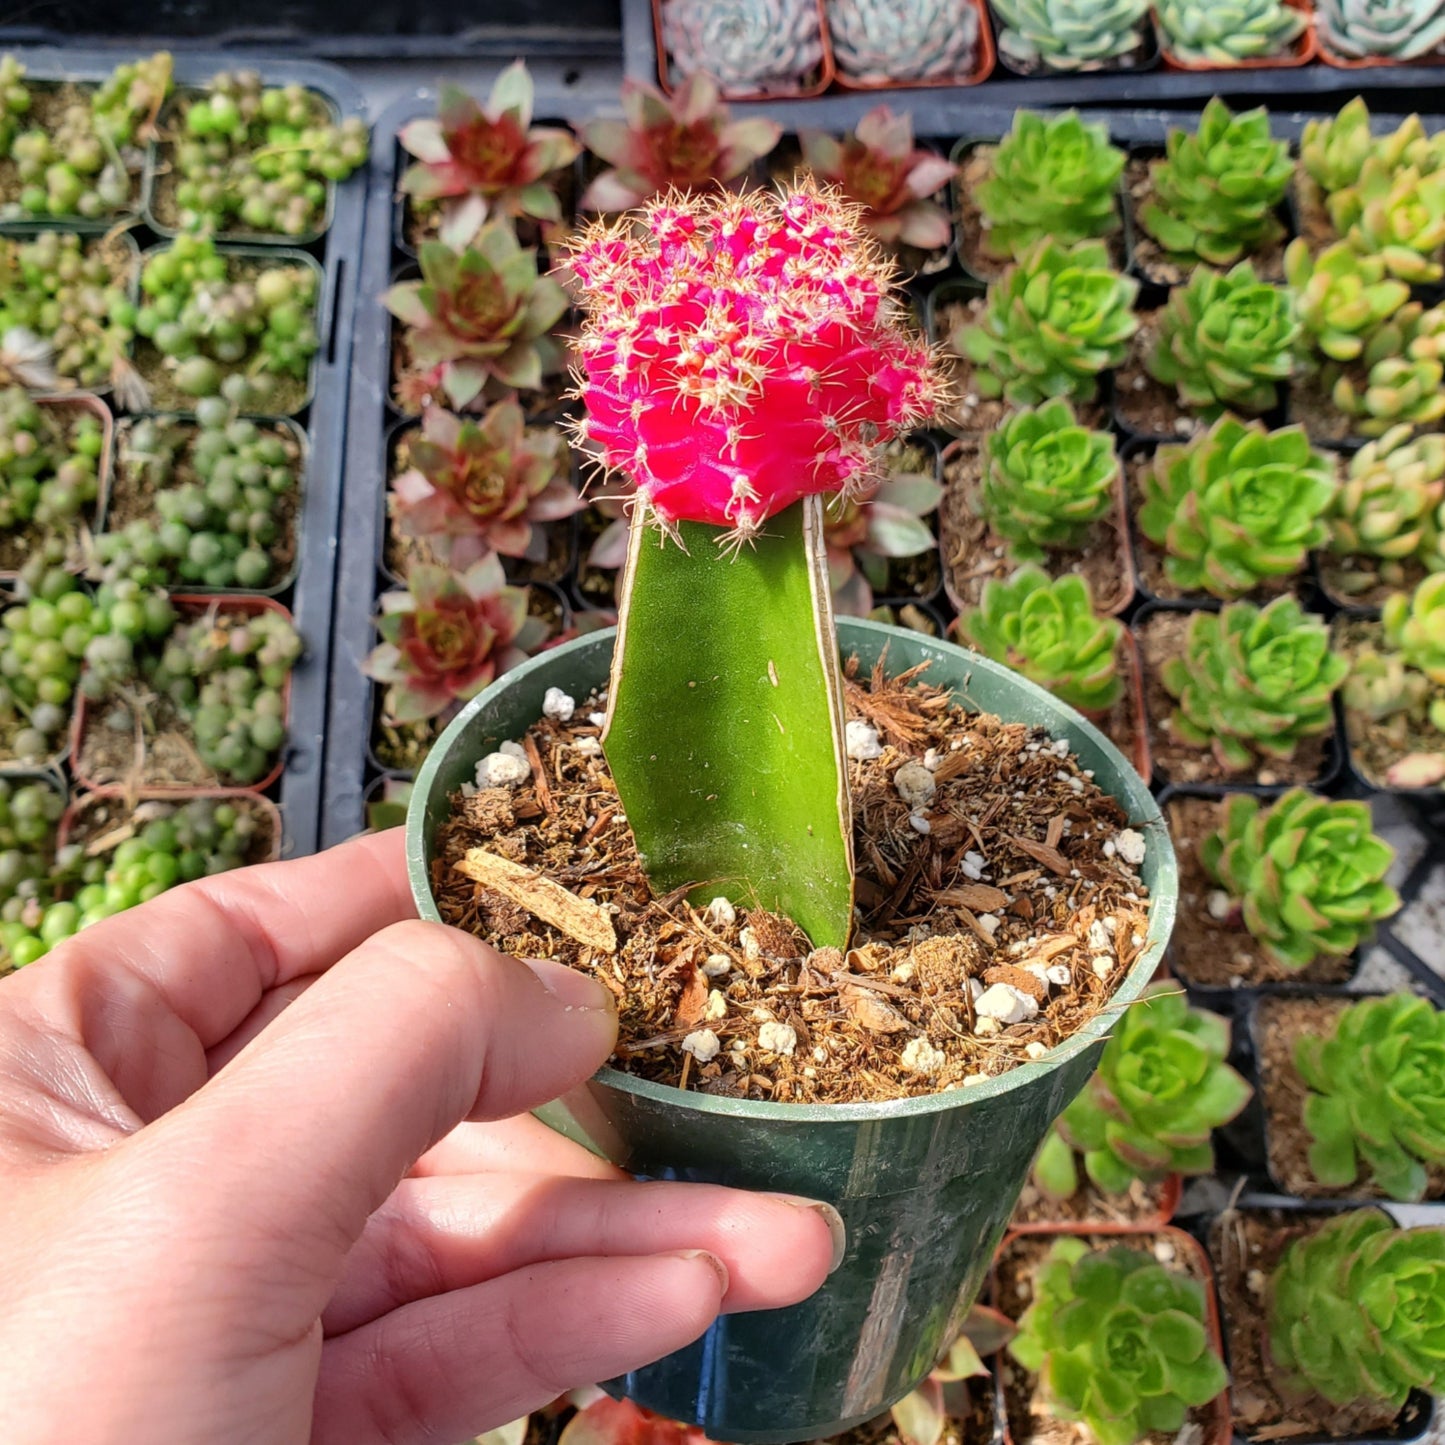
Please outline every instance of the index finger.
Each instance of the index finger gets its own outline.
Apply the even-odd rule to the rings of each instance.
[[[397,829],[355,840],[313,857],[246,868],[176,888],[138,907],[89,927],[8,982],[6,1001],[18,1005],[46,1030],[69,1038],[89,1052],[142,1120],[155,1118],[207,1079],[205,1051],[224,1040],[248,1017],[269,990],[326,969],[379,930],[416,915],[406,878],[403,831]]]

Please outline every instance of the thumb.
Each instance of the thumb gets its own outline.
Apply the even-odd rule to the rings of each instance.
[[[273,1309],[275,1287],[295,1290],[296,1319],[307,1324],[320,1313],[368,1216],[387,1198],[417,1158],[466,1118],[505,1118],[552,1099],[590,1075],[611,1054],[618,1025],[610,991],[591,978],[552,963],[522,964],[445,925],[408,920],[377,933],[325,973],[203,1088],[131,1142],[188,1161],[189,1203],[214,1226],[236,1264],[272,1262],[280,1249],[301,1251],[295,1278],[267,1269]]]

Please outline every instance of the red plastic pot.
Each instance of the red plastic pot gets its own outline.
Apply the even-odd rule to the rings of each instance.
[[[815,0],[818,16],[822,52],[817,79],[810,85],[801,84],[796,91],[774,92],[733,92],[719,87],[724,99],[728,101],[769,101],[810,98],[823,94],[835,78],[835,67],[822,0]],[[671,96],[675,93],[667,48],[665,43],[662,16],[663,0],[652,0],[653,29],[660,87],[665,95]]]
[[[1314,59],[1320,53],[1311,0],[1285,0],[1289,6],[1304,13],[1308,18],[1308,24],[1287,53],[1281,56],[1249,58],[1225,65],[1186,61],[1178,57],[1169,49],[1163,28],[1159,24],[1156,12],[1150,11],[1159,41],[1161,60],[1164,68],[1185,72],[1228,72],[1236,70],[1251,70],[1302,67]]]
[[[953,76],[926,80],[899,80],[865,81],[848,77],[837,64],[836,56],[833,57],[834,77],[840,89],[863,92],[879,90],[905,90],[948,87],[958,88],[975,86],[988,79],[995,69],[997,56],[990,20],[984,0],[970,0],[979,17],[978,41],[973,69],[964,77]],[[827,35],[825,26],[825,36],[831,53],[831,36]]]

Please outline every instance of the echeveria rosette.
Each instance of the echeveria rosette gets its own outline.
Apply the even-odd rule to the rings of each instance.
[[[405,342],[413,362],[434,372],[439,385],[454,408],[465,409],[490,381],[519,390],[540,389],[547,374],[560,368],[561,352],[549,333],[567,310],[567,295],[554,279],[537,274],[535,251],[521,247],[507,222],[493,222],[483,227],[472,243],[459,253],[439,242],[424,243],[419,252],[422,279],[394,284],[382,299],[385,306],[405,327]]]
[[[1403,61],[1418,59],[1445,44],[1445,7],[1436,0],[1316,0],[1316,16],[1321,40],[1334,54],[1353,59],[1380,57]]]
[[[784,196],[761,193],[659,203],[615,225],[595,227],[574,245],[568,263],[581,283],[586,320],[579,343],[579,394],[586,406],[585,437],[607,467],[632,477],[652,514],[666,525],[684,519],[723,528],[740,538],[754,534],[767,519],[806,495],[847,491],[875,478],[887,442],[929,420],[942,391],[925,346],[905,329],[903,309],[890,291],[891,269],[861,238],[859,211],[834,196],[805,188]]]
[[[1445,1231],[1437,1227],[1399,1229],[1382,1210],[1362,1209],[1334,1216],[1318,1230],[1290,1244],[1268,1283],[1266,1321],[1271,1381],[1289,1397],[1316,1394],[1340,1406],[1376,1400],[1398,1410],[1414,1388],[1437,1395],[1445,1386]]]
[[[957,166],[934,152],[914,147],[912,115],[895,113],[886,105],[880,105],[863,116],[852,134],[841,139],[816,131],[799,132],[804,163],[819,181],[837,187],[847,200],[862,207],[863,225],[883,245],[906,245],[930,252],[948,246],[952,224],[946,211],[931,199],[955,177]]]
[[[461,570],[493,550],[511,558],[534,555],[545,534],[537,526],[569,517],[583,505],[570,479],[570,453],[561,435],[551,427],[528,428],[522,408],[511,399],[496,403],[482,418],[462,417],[438,407],[426,410],[420,432],[408,438],[410,468],[391,482],[392,514],[401,535],[426,541],[435,557]]]
[[[994,16],[1001,24],[996,39],[1002,59],[1017,69],[1039,66],[1049,70],[1069,72],[1101,69],[1130,55],[1141,47],[1150,0],[989,0]]]
[[[1305,1035],[1296,1041],[1295,1065],[1308,1090],[1303,1118],[1312,1140],[1308,1153],[1309,1170],[1320,1184],[1346,1190],[1363,1177],[1393,1199],[1412,1203],[1423,1199],[1429,1185],[1428,1168],[1445,1165],[1445,1015],[1426,999],[1405,993],[1351,1003],[1340,1013],[1329,1036]]]
[[[587,149],[611,166],[592,180],[580,200],[581,209],[607,212],[628,210],[675,187],[679,189],[706,189],[733,181],[776,146],[783,129],[777,122],[760,117],[732,120],[712,77],[699,73],[686,77],[670,99],[646,83],[630,78],[624,80],[621,93],[623,119],[599,118],[581,124],[578,131]]]
[[[1123,680],[1118,671],[1118,657],[1124,629],[1119,621],[1097,616],[1085,578],[1073,572],[1052,580],[1041,568],[1030,564],[1019,569],[1006,581],[991,579],[985,583],[978,607],[959,614],[959,634],[978,651],[1043,686],[1068,705],[1095,716],[1109,710],[1123,694]]]
[[[1307,12],[1292,7],[1286,0],[1183,0],[1155,0],[1154,15],[1162,46],[1178,59],[1193,65],[1231,67],[1243,61],[1282,55],[1294,44],[1310,23]]]
[[[1002,259],[1019,259],[1046,236],[1064,247],[1083,240],[1106,237],[1119,229],[1118,188],[1125,161],[1124,152],[1110,143],[1104,123],[1083,121],[1075,109],[1046,117],[1020,108],[1011,129],[994,150],[991,175],[975,187],[973,194],[983,219],[985,250]]]
[[[1437,511],[1445,493],[1445,436],[1434,434],[1415,437],[1411,427],[1401,424],[1360,449],[1350,461],[1347,474],[1336,493],[1329,516],[1331,550],[1344,556],[1376,559],[1385,580],[1400,580],[1399,563],[1416,558],[1431,571],[1445,569],[1445,558],[1441,552]]]
[[[1361,254],[1348,244],[1338,241],[1315,256],[1304,238],[1296,238],[1285,251],[1285,269],[1300,329],[1299,342],[1305,365],[1317,368],[1327,362],[1346,363],[1359,359],[1381,325],[1394,316],[1409,299],[1409,285],[1387,276],[1382,259]]]
[[[1081,1155],[1087,1176],[1104,1194],[1125,1194],[1136,1180],[1158,1180],[1170,1173],[1199,1176],[1213,1171],[1212,1131],[1237,1117],[1252,1096],[1251,1086],[1226,1062],[1230,1044],[1230,1025],[1217,1015],[1193,1008],[1172,983],[1156,983],[1128,1008],[1107,1043],[1097,1072],[1060,1118],[1035,1170],[1035,1181],[1054,1198],[1072,1197],[1079,1185],[1074,1155]]]
[[[839,74],[859,84],[888,86],[915,82],[966,78],[975,67],[981,18],[973,0],[825,0],[829,36]]]
[[[1399,423],[1430,427],[1445,416],[1445,307],[1425,308],[1421,302],[1409,301],[1371,332],[1356,367],[1341,369],[1331,388],[1330,399],[1336,409],[1351,419],[1355,430],[1364,436],[1377,436]]]
[[[1416,166],[1395,166],[1382,155],[1372,154],[1366,160],[1354,185],[1330,195],[1327,204],[1336,231],[1355,249],[1380,261],[1390,275],[1414,285],[1437,282],[1445,273],[1441,257],[1445,242],[1445,169],[1422,173]]]
[[[1172,127],[1167,137],[1167,157],[1150,165],[1154,198],[1139,209],[1140,224],[1172,258],[1187,263],[1198,261],[1217,266],[1230,266],[1246,254],[1259,252],[1285,234],[1275,212],[1287,190],[1294,170],[1287,141],[1272,138],[1268,116],[1263,106],[1235,116],[1218,96],[1207,104],[1196,132]]]
[[[1082,546],[1091,526],[1110,511],[1119,470],[1112,434],[1082,427],[1068,401],[1056,399],[1012,413],[985,440],[985,455],[980,490],[980,507],[992,530],[1009,542],[1012,556],[1024,561],[1042,561],[1048,549],[1073,549]]]
[[[492,213],[529,216],[542,221],[561,221],[559,198],[543,178],[571,163],[581,150],[569,130],[531,126],[534,85],[523,61],[518,61],[500,72],[485,107],[455,85],[442,85],[436,117],[413,120],[399,130],[398,142],[417,161],[404,172],[398,188],[420,205],[445,201],[440,238],[455,250],[467,244]]]
[[[663,41],[673,66],[681,77],[703,72],[716,80],[725,94],[786,93],[793,91],[821,64],[824,48],[817,0],[665,0],[661,7]]]
[[[1270,578],[1292,576],[1304,569],[1309,551],[1324,544],[1328,534],[1324,518],[1338,489],[1331,460],[1312,449],[1302,427],[1289,427],[1270,432],[1258,423],[1246,424],[1227,414],[1189,444],[1161,446],[1142,476],[1143,503],[1137,521],[1144,535],[1167,553],[1164,572],[1174,584],[1188,591],[1204,590],[1224,600],[1239,598]]]
[[[1375,923],[1397,911],[1400,897],[1385,881],[1395,851],[1372,832],[1369,805],[1360,802],[1324,799],[1303,789],[1293,789],[1267,808],[1253,795],[1234,794],[1225,803],[1221,827],[1201,841],[1199,855],[1205,870],[1240,908],[1246,928],[1271,956],[1285,968],[1303,969],[1320,956],[1348,956],[1372,931]]]
[[[1099,374],[1122,363],[1139,322],[1133,307],[1139,283],[1114,269],[1104,241],[1082,241],[1068,248],[1045,238],[989,286],[984,310],[977,324],[961,328],[950,340],[950,347],[974,364],[973,386],[985,397],[1002,397],[1015,406],[1028,406],[1056,396],[1084,402],[1096,396]]]
[[[1259,757],[1290,761],[1302,741],[1328,733],[1332,725],[1331,696],[1348,672],[1348,661],[1330,651],[1328,630],[1322,619],[1305,614],[1295,597],[1281,596],[1262,609],[1244,601],[1228,604],[1218,612],[1198,612],[1190,618],[1183,656],[1168,659],[1160,673],[1162,683],[1178,704],[1167,725],[1174,738],[1187,746],[1211,749],[1219,766],[1230,774],[1255,767]]]
[[[1099,1445],[1132,1445],[1150,1431],[1179,1432],[1191,1408],[1209,1403],[1226,1387],[1229,1379],[1205,1327],[1207,1312],[1203,1286],[1159,1264],[1151,1254],[1121,1244],[1093,1251],[1083,1239],[1067,1236],[1056,1241],[1035,1274],[1033,1299],[1008,1350],[1023,1368],[1038,1375],[1047,1407],[1058,1419],[1083,1421]]]
[[[507,585],[500,558],[494,552],[461,573],[440,566],[420,565],[410,569],[406,589],[383,594],[376,626],[383,640],[364,662],[366,674],[387,688],[383,713],[388,722],[399,725],[420,722],[444,713],[452,704],[472,698],[501,674],[522,662],[545,637],[545,624],[527,614],[527,590]]]
[[[942,1357],[917,1388],[891,1407],[890,1414],[902,1445],[943,1445],[951,1418],[958,1418],[960,1401],[970,1399],[969,1381],[990,1378],[984,1359],[999,1352],[1016,1334],[1014,1323],[997,1310],[976,1304],[972,1305],[960,1330]],[[949,1386],[963,1386],[962,1390],[949,1390]]]
[[[1269,410],[1277,402],[1277,383],[1289,378],[1293,365],[1292,348],[1299,330],[1288,291],[1260,281],[1251,263],[1245,260],[1224,274],[1204,267],[1196,270],[1187,285],[1175,289],[1160,315],[1158,341],[1145,363],[1150,374],[1163,385],[1176,387],[1181,403],[1209,418],[1228,408],[1255,413]]]

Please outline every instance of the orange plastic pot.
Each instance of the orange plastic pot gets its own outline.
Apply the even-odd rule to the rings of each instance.
[[[863,92],[878,90],[905,90],[948,87],[959,88],[975,86],[988,79],[995,69],[997,58],[994,39],[985,0],[970,0],[979,17],[978,41],[973,69],[964,77],[955,76],[928,80],[897,80],[865,81],[848,77],[833,58],[835,80],[840,89]],[[825,38],[831,53],[831,38],[825,31]]]
[[[724,99],[731,101],[770,101],[811,98],[823,94],[835,78],[835,67],[822,0],[815,0],[822,52],[817,79],[810,85],[801,85],[796,91],[778,92],[735,92],[719,87]],[[670,70],[669,56],[664,37],[662,13],[663,0],[652,0],[652,10],[655,46],[660,87],[665,95],[672,96],[675,92]]]
[[[1285,55],[1244,59],[1227,65],[1187,61],[1175,55],[1168,47],[1164,31],[1158,20],[1157,12],[1151,10],[1151,15],[1159,41],[1161,61],[1165,68],[1185,72],[1226,72],[1238,70],[1293,68],[1304,66],[1317,57],[1319,48],[1311,0],[1285,0],[1289,6],[1304,13],[1308,19],[1306,27]]]

